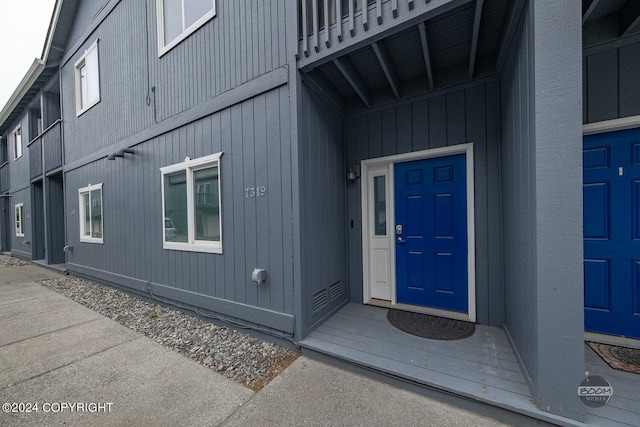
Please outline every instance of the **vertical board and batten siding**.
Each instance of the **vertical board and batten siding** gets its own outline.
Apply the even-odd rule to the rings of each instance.
[[[640,62],[640,42],[620,47],[617,47],[588,55],[583,58],[583,123],[592,123],[631,116],[640,115],[640,76],[636,65]]]
[[[65,254],[63,249],[66,244],[65,231],[64,187],[62,173],[58,173],[45,178],[46,182],[45,196],[46,200],[47,233],[46,238],[46,249],[47,263],[52,264],[65,263]]]
[[[27,115],[25,114],[9,128],[8,135],[8,141],[9,147],[8,151],[9,171],[10,176],[11,190],[20,189],[29,185],[30,179],[29,147],[27,147],[31,136],[29,132],[28,119]],[[22,156],[15,160],[14,141],[13,131],[18,127],[19,124],[21,126],[22,136]]]
[[[344,117],[305,85],[301,84],[299,93],[301,109],[298,122],[300,175],[300,248],[303,301],[302,314],[303,326],[302,337],[348,299],[348,282],[345,189],[347,184],[344,141]]]
[[[109,281],[119,277],[124,284],[137,282],[144,291],[148,282],[175,289],[172,300],[180,300],[185,291],[257,307],[293,316],[293,278],[292,183],[288,87],[284,86],[254,97],[133,147],[136,153],[113,161],[102,159],[65,173],[68,242],[76,248],[68,256],[69,270],[85,267],[97,278]],[[163,225],[160,167],[182,162],[187,155],[192,159],[223,151],[220,164],[223,254],[209,254],[162,249]],[[79,242],[78,188],[103,182],[104,245]],[[267,282],[259,286],[250,279],[254,267],[267,270]],[[244,188],[266,186],[265,197],[246,198]]]
[[[503,325],[503,306],[501,232],[499,191],[500,187],[499,164],[499,130],[498,91],[495,81],[448,92],[437,96],[423,97],[400,103],[394,106],[382,107],[348,117],[346,121],[346,149],[348,165],[358,165],[363,160],[471,142],[474,144],[474,166],[476,266],[476,297],[477,321],[482,324]],[[362,256],[361,192],[359,183],[347,183],[347,191],[350,301],[363,302]]]
[[[175,115],[190,109],[286,64],[287,59],[287,5],[281,1],[216,0],[216,16],[162,56],[158,57],[156,1],[110,0],[117,3],[99,25],[94,15],[102,8],[97,5],[80,7],[67,48],[74,50],[62,67],[62,81],[66,164],[70,163],[135,134]],[[75,63],[94,40],[98,40],[100,76],[100,102],[79,117],[75,117]],[[92,2],[80,2],[84,5]]]
[[[27,187],[13,193],[10,198],[9,207],[9,232],[11,240],[11,252],[20,257],[31,259],[31,248],[30,244],[32,236],[32,226],[31,219],[32,215],[31,208],[31,196],[30,187]],[[15,212],[15,205],[23,202],[23,231],[24,237],[20,237],[16,236]]]
[[[532,27],[529,10],[527,7],[500,74],[502,154],[502,191],[504,251],[505,325],[530,377],[535,379],[538,370],[537,325],[536,230],[536,196],[534,114]]]

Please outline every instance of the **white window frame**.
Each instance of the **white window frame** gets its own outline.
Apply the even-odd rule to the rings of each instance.
[[[14,209],[14,213],[15,233],[16,237],[24,237],[24,203],[16,203]],[[17,219],[17,214],[20,210],[20,220]]]
[[[20,125],[14,129],[13,134],[13,151],[14,149],[13,157],[14,161],[22,157],[22,126]],[[19,142],[18,140],[19,137]]]
[[[224,153],[220,152],[214,154],[195,159],[185,158],[184,162],[160,168],[161,174],[162,210],[162,222],[163,249],[184,251],[199,252],[222,254],[222,214],[221,191],[221,166],[220,157]],[[195,230],[194,211],[195,207],[194,188],[194,172],[203,169],[214,167],[216,165],[218,169],[218,192],[219,222],[220,238],[219,242],[198,240],[195,239]],[[180,171],[186,171],[187,213],[188,237],[187,242],[178,242],[166,241],[164,228],[165,220],[165,175]]]
[[[78,190],[79,202],[79,215],[80,237],[80,241],[87,243],[103,244],[104,232],[104,200],[102,188],[103,188],[103,183],[99,183],[101,184],[89,185]],[[89,196],[92,191],[101,189],[101,207],[102,237],[97,237],[85,236],[85,210],[83,196],[89,193]]]
[[[101,97],[100,94],[100,73],[98,43],[97,39],[93,44],[86,49],[83,54],[74,65],[76,100],[76,113],[78,117],[90,109],[95,105],[100,102]],[[81,69],[86,66],[86,59],[94,50],[96,53],[96,64],[95,79],[97,80],[96,84],[98,89],[98,93],[96,98],[87,101],[86,105],[83,105],[82,96]],[[87,71],[91,73],[91,70]]]
[[[168,43],[165,43],[164,18],[164,0],[156,0],[157,12],[158,49],[158,56],[161,57],[175,46],[179,44],[207,22],[216,16],[215,0],[211,0],[212,4],[212,9],[187,28],[184,28],[184,0],[183,0],[183,32],[173,40]]]

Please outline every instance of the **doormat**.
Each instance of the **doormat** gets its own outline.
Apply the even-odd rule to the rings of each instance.
[[[475,331],[475,325],[474,323],[450,319],[424,314],[409,312],[400,310],[390,309],[387,315],[388,321],[395,327],[406,333],[416,336],[429,339],[446,341],[463,339],[472,336]]]
[[[587,341],[587,344],[611,367],[615,369],[637,374],[640,374],[640,349],[636,349]]]

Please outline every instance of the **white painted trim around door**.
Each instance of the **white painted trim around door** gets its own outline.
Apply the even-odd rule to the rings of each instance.
[[[583,125],[583,136],[589,135],[629,129],[640,127],[640,114],[635,116],[626,117],[622,118],[586,124]]]
[[[365,304],[381,305],[386,306],[390,304],[394,306],[396,302],[395,259],[395,245],[393,229],[395,222],[395,215],[394,176],[394,167],[395,163],[461,154],[466,154],[467,192],[467,234],[468,256],[468,307],[467,320],[476,322],[475,261],[475,228],[473,143],[467,143],[458,145],[438,148],[365,160],[361,161],[361,195],[363,266],[363,299]],[[371,245],[369,232],[372,219],[370,209],[370,174],[373,170],[377,174],[384,173],[387,177],[387,198],[388,211],[387,234],[389,241],[389,261],[391,282],[391,300],[386,302],[372,299],[371,294],[370,262],[371,252]],[[451,318],[459,318],[461,313],[449,312],[443,313],[450,313]],[[442,316],[443,310],[433,309],[434,314]],[[428,312],[429,308],[421,307],[415,311]]]

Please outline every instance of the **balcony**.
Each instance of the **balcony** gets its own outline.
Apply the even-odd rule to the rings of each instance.
[[[4,163],[0,165],[0,194],[4,193],[8,191],[10,187],[9,162],[4,162]]]
[[[347,109],[367,107],[463,83],[467,81],[493,75],[501,59],[505,35],[513,28],[514,2],[503,0],[300,0],[298,68],[323,92]]]
[[[43,173],[43,167],[45,174],[62,166],[62,148],[61,125],[61,120],[57,120],[29,144],[30,179],[34,179],[40,177]]]

